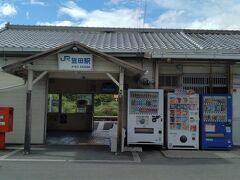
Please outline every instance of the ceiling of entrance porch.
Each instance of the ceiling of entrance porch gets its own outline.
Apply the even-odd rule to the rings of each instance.
[[[88,80],[110,80],[109,78],[106,74],[106,73],[89,72],[79,72],[75,71],[77,72],[50,72],[48,77],[50,78],[59,79],[71,79]],[[111,74],[114,78],[118,78],[118,73],[111,73]]]

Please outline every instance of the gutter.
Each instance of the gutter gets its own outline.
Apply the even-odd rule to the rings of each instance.
[[[151,58],[164,58],[184,59],[188,59],[195,60],[193,59],[202,60],[200,59],[206,60],[213,59],[216,61],[220,61],[224,60],[231,61],[240,61],[240,51],[238,52],[226,53],[228,52],[208,52],[204,51],[186,52],[181,52],[173,51],[169,52],[165,51],[153,51],[151,54]]]

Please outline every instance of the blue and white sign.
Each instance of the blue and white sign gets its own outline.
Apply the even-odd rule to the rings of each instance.
[[[91,71],[93,66],[93,58],[91,54],[58,54],[58,64],[59,70],[63,70],[80,71]]]

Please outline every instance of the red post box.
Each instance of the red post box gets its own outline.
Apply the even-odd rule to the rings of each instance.
[[[5,133],[7,132],[11,132],[13,129],[13,108],[11,107],[0,107],[0,149],[4,149],[5,147]]]

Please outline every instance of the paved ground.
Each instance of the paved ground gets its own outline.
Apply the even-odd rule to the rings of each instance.
[[[90,180],[94,179],[99,180],[118,180],[122,179],[135,180],[145,179],[149,180],[154,179],[168,180],[172,179],[176,180],[216,180],[224,180],[228,179],[235,180],[240,180],[240,159],[227,156],[220,156],[214,159],[208,158],[200,158],[196,159],[188,158],[168,158],[156,148],[144,148],[142,153],[132,153],[128,152],[118,156],[108,151],[108,147],[104,146],[33,146],[32,154],[28,156],[23,156],[21,147],[10,147],[5,151],[0,151],[0,180],[43,180],[47,179],[52,180],[79,180]],[[240,150],[236,149],[232,152],[225,152],[230,153],[239,154]],[[175,154],[179,154],[177,150]]]
[[[94,130],[91,132],[71,132],[59,131],[55,132],[55,131],[47,133],[47,144],[56,145],[84,145],[88,144],[95,145],[109,145],[110,143],[109,129],[113,127],[114,121],[95,121],[94,124]]]
[[[238,157],[240,160],[240,150],[237,148],[232,149],[234,150],[228,151],[212,151],[214,150],[209,151],[193,150],[166,150],[162,151],[162,153],[165,157],[169,158],[173,158],[186,159],[186,158],[193,159],[226,159],[233,158],[237,159]]]

